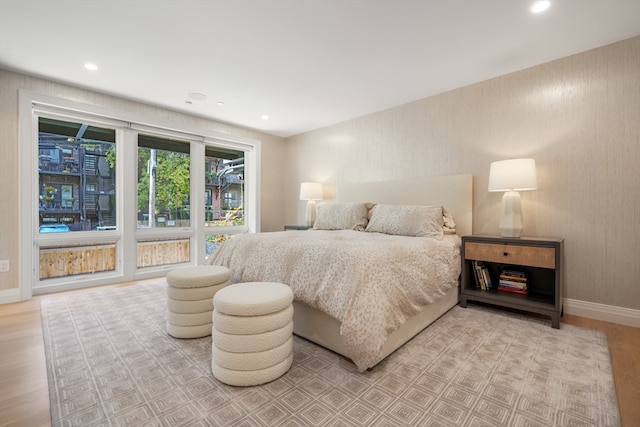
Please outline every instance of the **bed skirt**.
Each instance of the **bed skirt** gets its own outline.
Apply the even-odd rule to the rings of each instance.
[[[347,348],[340,334],[340,322],[332,316],[310,307],[304,303],[294,302],[294,334],[320,345],[350,359]],[[416,335],[421,331],[440,317],[457,304],[459,290],[457,286],[451,289],[440,299],[436,302],[427,306],[399,328],[391,333],[383,346],[378,359],[368,369],[374,366]]]

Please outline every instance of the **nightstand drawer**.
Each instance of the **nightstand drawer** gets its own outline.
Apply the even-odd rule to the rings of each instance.
[[[472,242],[467,242],[465,246],[465,251],[464,258],[469,259],[478,260],[501,263],[555,269],[555,249],[551,247],[528,246],[508,244],[496,244]]]

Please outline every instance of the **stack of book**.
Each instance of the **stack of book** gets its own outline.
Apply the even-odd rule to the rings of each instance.
[[[492,288],[492,284],[490,276],[489,271],[482,261],[472,260],[472,269],[474,274],[475,284],[476,288],[484,290],[489,290]]]
[[[527,278],[525,273],[521,271],[509,269],[505,269],[501,272],[498,286],[498,290],[502,291],[523,294],[528,294],[527,283]]]

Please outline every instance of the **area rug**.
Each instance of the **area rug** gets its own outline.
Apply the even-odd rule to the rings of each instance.
[[[188,340],[174,339],[165,333],[166,311],[166,284],[162,281],[94,291],[44,299],[41,307],[53,426],[485,426],[617,426],[620,421],[606,338],[603,333],[563,324],[558,331],[547,321],[472,305],[467,308],[455,307],[370,371],[358,373],[354,365],[342,357],[301,338],[294,338],[294,361],[291,369],[277,380],[258,387],[230,387],[216,380],[211,373],[211,337]]]

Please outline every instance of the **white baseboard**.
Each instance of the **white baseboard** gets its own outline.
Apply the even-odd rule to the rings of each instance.
[[[20,289],[18,288],[12,288],[14,289],[0,290],[0,304],[4,304],[16,302],[21,301],[21,296]]]
[[[631,326],[640,328],[640,310],[631,309],[572,299],[564,299],[564,313],[588,318]]]

